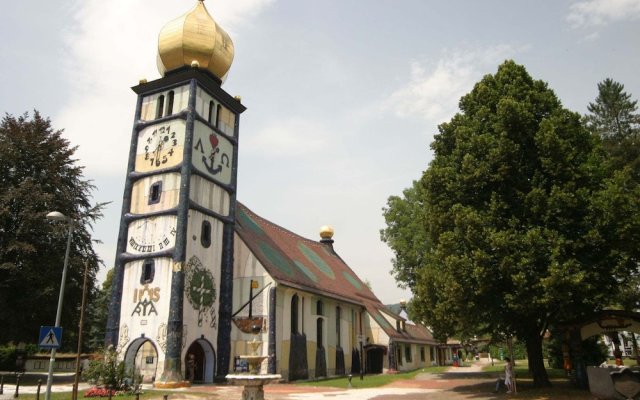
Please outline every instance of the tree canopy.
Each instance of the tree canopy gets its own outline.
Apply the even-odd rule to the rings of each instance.
[[[438,337],[471,334],[515,335],[525,341],[535,385],[549,385],[542,357],[542,335],[551,321],[568,320],[591,313],[603,307],[621,279],[634,269],[629,247],[620,236],[620,225],[609,212],[617,207],[610,194],[619,193],[617,200],[623,207],[617,213],[627,215],[638,205],[624,191],[624,178],[612,179],[606,167],[607,155],[601,148],[599,139],[584,126],[580,115],[566,109],[545,82],[533,79],[521,65],[506,60],[494,75],[486,75],[459,103],[460,111],[448,122],[441,124],[432,146],[434,158],[420,180],[401,197],[391,197],[383,211],[387,225],[381,235],[396,254],[394,273],[398,280],[412,289],[415,297],[410,305],[412,318],[426,322]],[[626,237],[635,237],[638,226],[630,226]],[[610,233],[621,240],[615,243],[610,241]]]
[[[67,349],[75,349],[75,338],[78,325],[83,279],[84,263],[89,265],[89,291],[93,292],[96,272],[101,261],[94,251],[90,233],[91,223],[100,216],[100,206],[91,207],[90,194],[94,187],[82,174],[83,169],[73,158],[75,150],[62,135],[62,131],[53,129],[51,122],[35,111],[32,118],[27,113],[17,118],[6,114],[0,125],[0,305],[0,343],[17,342],[36,343],[40,325],[54,325],[68,233],[68,223],[47,220],[46,215],[52,211],[58,211],[75,220],[61,324],[65,329],[62,345]]]

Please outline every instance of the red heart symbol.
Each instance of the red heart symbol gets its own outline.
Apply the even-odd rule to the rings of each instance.
[[[215,149],[218,145],[219,141],[216,135],[210,135],[209,138],[212,148]]]

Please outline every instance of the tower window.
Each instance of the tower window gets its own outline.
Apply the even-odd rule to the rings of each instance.
[[[323,315],[323,304],[321,300],[317,301],[317,307],[316,314],[319,315]]]
[[[150,188],[148,204],[150,205],[159,203],[161,197],[162,189],[162,181],[160,181],[153,183]]]
[[[220,123],[221,105],[219,103],[216,108],[215,125],[218,128],[220,128],[219,123],[220,125]]]
[[[156,111],[156,119],[162,118],[163,117],[164,105],[164,99],[165,99],[164,95],[160,95],[157,100]]]
[[[206,220],[202,222],[201,231],[201,242],[202,246],[206,248],[210,247],[211,243],[211,226],[210,222]]]
[[[152,282],[154,278],[155,272],[155,264],[153,259],[148,259],[143,262],[142,272],[141,276],[140,283],[144,285]]]
[[[211,100],[209,103],[208,111],[208,115],[207,120],[209,124],[211,124],[213,119],[214,107],[215,103]]]
[[[172,90],[170,91],[169,91],[167,99],[167,110],[166,115],[169,116],[173,114],[174,98],[174,91]]]

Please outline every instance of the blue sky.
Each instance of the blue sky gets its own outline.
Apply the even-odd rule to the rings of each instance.
[[[247,111],[241,116],[238,199],[261,216],[310,239],[318,239],[319,227],[328,223],[335,228],[334,247],[361,278],[369,281],[382,302],[393,303],[411,294],[398,288],[390,274],[392,253],[379,239],[379,230],[385,226],[381,211],[390,195],[397,195],[426,169],[432,156],[429,146],[439,123],[449,120],[457,110],[458,101],[485,74],[494,73],[501,62],[508,58],[524,65],[534,78],[547,81],[567,108],[583,113],[597,94],[597,83],[608,77],[623,83],[636,100],[640,94],[640,0],[442,1],[410,0],[205,0],[209,12],[234,40],[236,56],[223,88],[233,95],[240,95]],[[0,26],[3,48],[0,55],[2,93],[0,111],[16,115],[36,109],[52,121],[78,149],[79,163],[86,166],[85,176],[96,183],[95,201],[112,201],[103,220],[95,226],[95,237],[105,242],[97,247],[108,268],[113,264],[135,100],[131,87],[141,78],[158,79],[156,64],[157,34],[165,23],[191,9],[196,0],[91,0],[59,2],[30,0],[4,3]]]

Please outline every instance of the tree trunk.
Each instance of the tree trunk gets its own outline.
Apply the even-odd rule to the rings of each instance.
[[[532,375],[534,387],[550,387],[551,385],[544,365],[544,361],[542,351],[542,338],[539,334],[533,333],[535,334],[528,335],[525,339],[529,364],[529,369]]]

